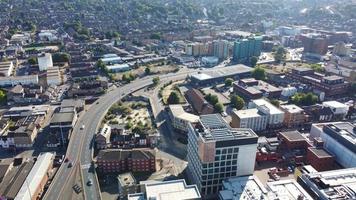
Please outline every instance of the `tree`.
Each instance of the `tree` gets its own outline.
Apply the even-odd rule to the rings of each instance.
[[[153,33],[150,35],[150,39],[160,40],[161,38],[161,34],[159,33]]]
[[[281,106],[280,105],[280,101],[276,99],[274,99],[270,101],[270,103],[277,107]]]
[[[5,91],[1,89],[0,90],[0,105],[2,105],[6,104],[7,100],[7,96]]]
[[[321,64],[310,64],[310,68],[317,72],[321,73],[325,72],[325,68],[323,68]]]
[[[225,81],[225,86],[228,87],[232,86],[234,80],[231,78],[226,78]]]
[[[285,51],[284,47],[280,46],[278,48],[277,46],[276,52],[274,54],[274,58],[277,63],[279,63],[285,59],[286,49]]]
[[[252,77],[253,77],[258,80],[265,80],[266,78],[266,76],[265,69],[264,69],[260,67],[256,67],[253,71],[252,73]]]
[[[252,67],[255,67],[258,61],[258,58],[254,56],[250,58],[250,63]]]
[[[70,57],[69,54],[65,53],[56,53],[52,55],[53,62],[68,62],[70,61]]]
[[[178,104],[180,103],[180,99],[178,93],[176,91],[172,91],[169,96],[167,100],[167,103],[170,104]]]
[[[152,72],[151,71],[150,67],[146,67],[145,70],[145,74],[148,75]]]
[[[242,108],[245,106],[245,102],[242,98],[237,95],[232,95],[230,98],[231,103],[235,109],[236,108],[238,110],[244,109]]]
[[[209,93],[209,94],[205,96],[205,99],[210,103],[213,105],[214,105],[219,102],[217,95],[213,95]]]
[[[159,84],[160,80],[161,79],[157,76],[158,77],[154,77],[152,80],[152,81],[155,87],[156,86]]]
[[[223,112],[224,107],[223,106],[221,103],[217,102],[214,106],[215,111],[219,113]]]
[[[313,105],[318,101],[318,97],[312,93],[296,93],[296,94],[292,96],[291,101],[294,103],[298,105],[307,106]]]
[[[37,64],[37,58],[36,57],[32,57],[28,59],[28,63],[31,65],[33,65]]]

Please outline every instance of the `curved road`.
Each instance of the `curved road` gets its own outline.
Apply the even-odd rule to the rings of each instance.
[[[72,163],[73,167],[69,168],[67,163],[63,163],[59,169],[43,199],[51,200],[66,199],[63,196],[63,192],[67,189],[72,187],[72,185],[66,185],[69,179],[74,175],[75,167],[79,167],[82,174],[83,191],[84,193],[85,199],[95,200],[93,199],[101,199],[100,191],[92,159],[93,149],[94,143],[93,139],[95,134],[96,134],[101,121],[109,108],[116,102],[124,96],[128,94],[152,84],[152,77],[144,77],[146,78],[136,80],[131,83],[115,89],[103,96],[92,105],[79,119],[73,129],[71,138],[68,147],[66,155]],[[164,81],[184,79],[189,73],[196,71],[197,70],[184,70],[184,72],[180,72],[173,74],[168,74],[159,76],[161,80],[166,80]],[[93,185],[88,187],[86,183],[90,180],[93,180]],[[83,130],[79,129],[82,125],[86,125]]]

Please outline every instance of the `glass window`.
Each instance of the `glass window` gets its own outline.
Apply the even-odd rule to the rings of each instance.
[[[226,160],[226,155],[222,155],[221,158],[221,160]]]
[[[216,150],[216,155],[218,155],[222,152],[220,150]]]
[[[233,150],[231,147],[229,150],[228,148],[228,153],[231,154]]]
[[[234,148],[234,153],[235,153],[239,152],[239,148]]]
[[[232,157],[232,155],[227,155],[227,160],[230,160]]]
[[[231,165],[231,161],[227,161],[226,164],[227,166]]]
[[[225,149],[223,149],[222,152],[222,154],[226,154],[227,150]]]
[[[237,159],[238,155],[236,154],[234,154],[233,157],[233,159]]]

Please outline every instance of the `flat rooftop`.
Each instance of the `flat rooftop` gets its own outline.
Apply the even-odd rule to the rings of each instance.
[[[302,134],[298,131],[288,131],[284,132],[280,132],[280,136],[281,135],[285,138],[290,141],[302,141],[306,140],[306,138],[302,136]]]
[[[323,129],[324,133],[328,135],[336,140],[342,144],[351,151],[355,153],[356,153],[356,130],[355,125],[352,124],[348,122],[338,122],[334,123],[324,124]]]
[[[328,107],[335,108],[343,108],[348,109],[349,107],[349,106],[340,102],[336,101],[326,101],[322,103],[323,105]]]
[[[319,148],[309,147],[308,149],[315,155],[320,158],[333,157],[333,156],[323,149]]]
[[[237,64],[239,65],[228,66],[220,68],[213,69],[209,69],[209,71],[198,74],[190,75],[194,78],[200,80],[207,80],[209,79],[222,77],[235,75],[238,74],[248,73],[252,72],[253,68],[249,67],[245,66],[247,65]]]
[[[74,117],[75,113],[71,112],[66,112],[68,113],[54,113],[52,119],[51,118],[51,123],[65,123],[72,122]]]
[[[166,181],[162,182],[145,183],[146,194],[147,200],[149,199],[162,200],[184,200],[197,199],[201,198],[200,192],[199,191],[196,185],[187,185],[184,179],[179,179],[181,180]]]
[[[266,100],[264,99],[255,99],[257,100],[252,100],[253,104],[254,104],[258,107],[264,106],[269,109],[269,114],[281,114],[285,113],[278,108]]]
[[[289,179],[291,180],[284,180],[272,182],[268,182],[267,185],[268,188],[271,192],[268,193],[268,195],[267,199],[274,199],[297,200],[302,199],[299,197],[303,197],[304,200],[310,200],[314,199],[293,179]]]
[[[183,105],[169,105],[169,108],[172,113],[174,116],[175,117],[191,122],[191,123],[195,123],[199,121],[199,116],[189,113],[185,112],[185,111],[182,106]]]
[[[231,128],[227,123],[220,115],[216,114],[211,114],[207,115],[204,115],[200,116],[200,123],[198,131],[201,137],[206,141],[222,141],[231,140],[252,139],[256,139],[256,143],[258,138],[256,134],[252,129],[244,128]]]
[[[298,106],[293,104],[288,104],[290,105],[281,105],[280,107],[284,109],[286,111],[290,113],[300,113],[304,111],[303,109]]]
[[[253,118],[260,117],[262,117],[260,116],[264,114],[262,112],[261,114],[257,108],[252,108],[254,109],[249,109],[243,110],[233,111],[240,119],[249,118]]]

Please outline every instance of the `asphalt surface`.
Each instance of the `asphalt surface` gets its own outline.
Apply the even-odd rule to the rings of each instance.
[[[69,167],[69,162],[73,165],[80,165],[83,184],[83,190],[85,199],[101,199],[99,184],[95,172],[92,158],[94,143],[93,138],[96,133],[102,119],[110,107],[124,96],[152,84],[152,77],[147,77],[136,80],[131,83],[115,89],[103,96],[90,107],[83,116],[81,116],[73,129],[72,136],[69,143],[66,156],[70,161],[62,164],[46,193],[43,199],[52,200],[64,199],[60,195],[68,189],[72,188],[72,185],[66,185],[71,176],[74,176],[74,167]],[[184,71],[173,74],[160,75],[160,79],[164,81],[184,79],[188,74],[196,70],[182,70]],[[90,179],[93,183],[90,187],[87,184]],[[84,128],[82,131],[81,128],[84,124]]]

